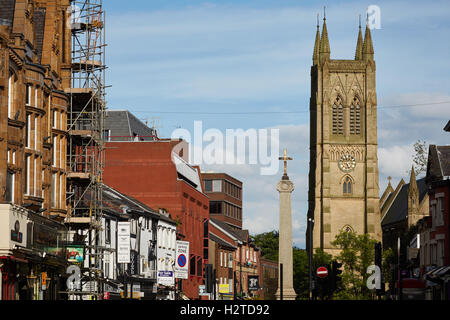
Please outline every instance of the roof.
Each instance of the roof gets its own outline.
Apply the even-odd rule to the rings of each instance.
[[[102,210],[113,215],[119,216],[124,215],[124,208],[126,213],[137,213],[149,216],[175,224],[175,221],[163,215],[139,201],[127,195],[125,195],[114,189],[104,184],[103,183],[102,194]],[[88,208],[90,203],[90,192],[86,192],[83,197],[82,201],[86,208]]]
[[[427,182],[449,179],[450,177],[450,146],[442,146],[430,145],[428,158],[427,171]]]
[[[384,226],[392,224],[406,220],[408,215],[408,191],[410,184],[404,184],[393,201],[389,209],[386,213],[381,222],[382,226]],[[421,202],[427,193],[427,186],[424,178],[420,178],[422,179],[417,180],[417,185],[419,193],[419,202]]]
[[[212,218],[210,218],[211,223],[212,222],[217,226],[233,236],[235,238],[244,243],[248,243],[248,230],[244,230],[234,229],[226,223],[222,221]]]
[[[106,112],[105,123],[105,129],[110,131],[110,141],[134,141],[135,137],[139,137],[139,141],[154,141],[156,137],[156,133],[154,129],[150,128],[137,118],[133,114],[126,110],[109,110]]]
[[[217,236],[210,232],[209,233],[209,239],[219,244],[220,246],[225,247],[231,249],[236,249],[237,247],[221,238]]]

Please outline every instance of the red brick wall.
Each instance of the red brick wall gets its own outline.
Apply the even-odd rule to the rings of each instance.
[[[169,140],[161,142],[111,142],[106,144],[106,164],[104,174],[104,183],[140,201],[156,210],[164,207],[171,215],[172,219],[180,221],[177,231],[185,236],[182,240],[190,242],[190,254],[203,260],[203,221],[209,217],[209,200],[207,196],[200,192],[184,181],[178,180],[176,168],[171,159],[172,144]],[[183,281],[183,292],[191,299],[199,299],[198,286],[203,284],[204,265],[207,261],[202,262],[202,276],[190,275],[189,279]]]

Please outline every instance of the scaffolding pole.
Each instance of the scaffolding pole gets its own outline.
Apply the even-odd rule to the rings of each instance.
[[[100,242],[101,236],[101,221],[103,216],[102,199],[104,160],[104,143],[103,136],[106,107],[105,96],[105,72],[106,68],[105,55],[105,16],[102,0],[72,0],[71,5],[71,55],[72,53],[70,88],[65,91],[70,96],[70,106],[68,111],[67,126],[69,138],[67,157],[68,169],[68,192],[67,196],[68,214],[65,221],[69,229],[71,236],[82,240],[84,244],[84,252],[81,294],[76,292],[68,295],[72,297],[77,296],[90,296],[99,299],[103,296],[103,254]],[[68,242],[76,240],[72,238]]]

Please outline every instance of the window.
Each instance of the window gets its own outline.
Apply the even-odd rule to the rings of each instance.
[[[59,155],[60,155],[59,164],[59,168],[64,169],[64,165],[63,161],[64,157],[63,158],[64,152],[63,143],[63,139],[60,138]]]
[[[350,107],[350,134],[353,135],[359,135],[361,132],[361,109],[359,99],[355,97]]]
[[[103,133],[103,140],[109,142],[110,140],[110,138],[111,130],[104,130]]]
[[[53,115],[52,128],[56,128],[57,124],[57,111],[55,110],[51,111],[53,112]]]
[[[211,201],[210,204],[210,213],[214,214],[218,214],[222,213],[222,202],[215,201]]]
[[[29,106],[31,105],[31,85],[27,84],[29,85],[26,85],[26,105]]]
[[[223,267],[223,252],[220,252],[220,266]]]
[[[436,210],[436,225],[440,226],[444,225],[444,198],[440,197],[439,197],[435,199],[437,200]]]
[[[212,181],[210,180],[206,180],[204,181],[205,187],[205,192],[212,192]]]
[[[34,149],[37,150],[38,150],[38,117],[36,114],[34,117]]]
[[[14,115],[13,116],[14,109],[15,89],[15,82],[16,84],[15,76],[13,72],[10,72],[8,82],[8,118],[12,119]]]
[[[213,180],[213,192],[222,192],[222,180]]]
[[[26,157],[26,163],[24,177],[25,175],[25,193],[26,195],[30,195],[30,187],[31,181],[30,177],[31,171],[31,157],[32,156],[28,155]]]
[[[65,186],[64,175],[62,174],[60,174],[60,200],[60,206],[58,206],[62,209],[64,209],[65,194],[64,189],[65,191]]]
[[[7,178],[5,198],[6,202],[13,203],[14,203],[14,191],[15,179],[15,175],[14,173],[7,170]]]
[[[105,278],[109,278],[110,274],[109,270],[110,268],[110,264],[109,262],[105,262]]]
[[[338,135],[342,135],[344,134],[343,111],[343,103],[341,97],[338,96],[332,108],[332,130],[333,134]]]
[[[111,240],[111,221],[110,219],[106,219],[105,222],[105,242],[108,244],[110,244]]]
[[[51,206],[52,208],[56,208],[57,206],[57,183],[58,179],[57,178],[57,173],[52,173],[52,187],[51,192],[52,190],[51,199]]]
[[[352,192],[352,180],[348,177],[346,177],[343,184],[343,193],[346,194],[351,194]]]
[[[53,166],[56,167],[56,157],[57,151],[56,153],[57,143],[57,138],[55,135],[53,138]]]
[[[37,181],[37,171],[38,157],[34,157],[33,177],[33,194],[34,196],[38,196],[38,195],[37,188],[38,190]]]
[[[190,275],[195,275],[196,273],[196,259],[195,255],[191,255],[190,260],[190,268],[189,266],[190,271]]]
[[[24,145],[28,148],[30,148],[31,142],[31,114],[27,114],[26,121],[26,125],[25,123],[26,129],[26,145]]]

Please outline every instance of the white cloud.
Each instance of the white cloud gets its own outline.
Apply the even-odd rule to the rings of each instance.
[[[398,178],[404,177],[411,168],[414,151],[411,144],[406,146],[395,146],[387,148],[379,148],[378,151],[379,167],[379,171],[384,175],[393,177]]]

